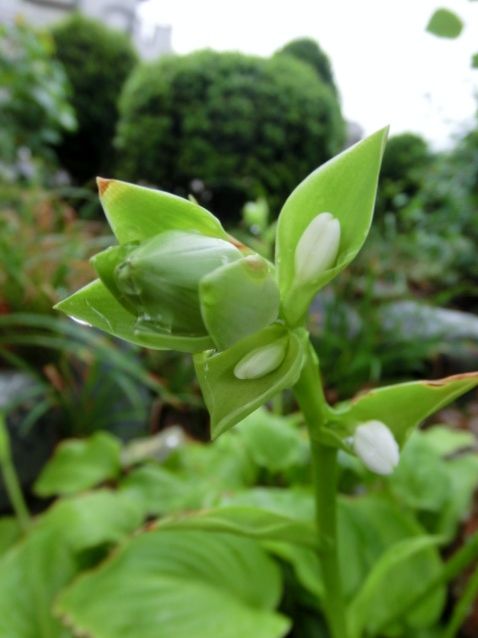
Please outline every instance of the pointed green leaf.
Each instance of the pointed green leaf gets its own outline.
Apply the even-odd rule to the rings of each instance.
[[[67,440],[60,444],[52,457],[42,471],[35,484],[35,492],[42,497],[70,494],[84,490],[94,486],[103,481],[116,478],[120,472],[121,466],[120,460],[121,444],[117,438],[105,432],[98,432],[86,440]]]
[[[373,632],[373,628],[377,623],[377,615],[379,622],[383,614],[376,614],[376,608],[380,608],[383,597],[383,590],[387,587],[389,582],[394,580],[394,571],[398,568],[403,569],[403,565],[408,563],[412,572],[414,565],[409,563],[417,554],[438,546],[443,543],[443,538],[438,536],[423,535],[405,539],[390,546],[379,558],[373,566],[361,588],[351,602],[348,609],[350,625],[353,629],[351,638],[359,638],[366,627]],[[389,606],[386,611],[390,613]]]
[[[222,350],[227,348],[243,338],[266,327],[277,319],[279,307],[279,291],[274,278],[273,267],[264,259],[258,255],[251,255],[240,260],[217,269],[202,279],[200,286],[201,311],[204,322],[217,347]]]
[[[156,349],[169,349],[187,352],[199,352],[213,345],[209,337],[185,337],[150,331],[138,326],[136,317],[125,309],[108,290],[101,281],[96,280],[56,305],[55,308],[77,320],[88,324],[127,341],[146,347]]]
[[[478,68],[478,53],[474,53],[476,54],[473,54],[471,60],[471,64],[472,68]]]
[[[400,446],[404,444],[411,432],[426,418],[478,385],[478,373],[465,373],[437,380],[419,381],[400,384],[377,389],[358,396],[350,403],[339,405],[334,411],[340,422],[346,426],[349,434],[353,433],[356,427],[365,421],[376,420],[383,422],[393,433]]]
[[[463,22],[460,17],[453,12],[447,9],[442,8],[435,11],[431,17],[426,28],[427,31],[439,37],[454,39],[460,35],[464,26]]]
[[[232,506],[208,510],[202,510],[198,512],[177,517],[163,519],[159,523],[160,529],[189,529],[228,533],[260,540],[267,540],[282,541],[302,545],[317,549],[317,533],[313,525],[297,521],[273,512],[252,507],[238,507]]]
[[[372,219],[380,165],[388,130],[382,129],[334,158],[309,175],[292,193],[285,203],[279,217],[277,233],[276,258],[282,302],[286,318],[293,324],[299,323],[303,318],[314,295],[350,263],[361,248],[368,234]],[[335,265],[319,273],[307,283],[295,284],[295,255],[297,246],[305,230],[318,215],[325,212],[329,213],[340,222],[340,243]]]
[[[274,325],[244,339],[225,351],[217,354],[206,352],[195,357],[195,367],[206,405],[211,417],[211,432],[214,439],[236,424],[279,392],[294,385],[298,379],[303,363],[307,332],[300,330],[289,332],[280,325]],[[234,373],[239,363],[245,360],[250,354],[277,344],[284,344],[284,355],[281,363],[272,371],[257,378],[238,378]]]
[[[280,598],[281,589],[280,572],[255,541],[226,534],[192,531],[162,531],[158,530],[138,536],[122,548],[102,567],[80,578],[60,596],[56,609],[58,614],[76,634],[106,637],[134,636],[134,638],[193,638],[243,638],[248,635],[257,638],[280,638],[286,635],[290,624],[287,619],[274,612]]]
[[[98,184],[101,202],[110,225],[119,243],[143,241],[167,230],[184,230],[226,239],[227,235],[217,218],[205,209],[189,200],[161,191],[136,185],[121,181],[98,178]]]

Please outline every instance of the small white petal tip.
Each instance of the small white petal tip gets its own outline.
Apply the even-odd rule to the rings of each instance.
[[[286,350],[286,341],[285,339],[253,350],[241,359],[234,368],[233,372],[235,377],[240,380],[253,379],[258,379],[275,370],[279,367],[285,358]]]
[[[323,272],[333,267],[337,259],[340,243],[341,230],[339,220],[329,212],[324,212],[317,215],[309,224],[303,233],[296,247],[295,256],[295,277],[297,284],[307,283],[314,280]]]
[[[373,472],[380,475],[387,475],[391,474],[399,463],[400,453],[398,444],[389,428],[383,422],[376,420],[371,420],[360,425],[356,430],[353,439],[353,448],[358,457],[362,460],[366,467]]]

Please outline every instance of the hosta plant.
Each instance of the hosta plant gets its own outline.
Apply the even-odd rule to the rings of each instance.
[[[151,348],[179,350],[193,354],[197,375],[210,416],[212,438],[217,438],[286,388],[292,388],[308,426],[315,501],[316,526],[312,552],[316,555],[321,605],[332,638],[357,638],[382,631],[386,618],[371,630],[366,621],[373,589],[384,585],[380,573],[367,580],[356,598],[346,606],[339,568],[337,517],[337,456],[339,451],[358,458],[369,470],[383,476],[391,474],[399,462],[400,452],[412,432],[427,416],[478,384],[478,374],[466,374],[435,381],[413,382],[372,390],[338,406],[328,406],[323,391],[318,360],[310,344],[307,329],[309,307],[315,295],[353,260],[364,243],[371,224],[379,172],[387,131],[382,129],[312,172],[291,194],[282,208],[277,225],[275,264],[268,261],[229,235],[211,213],[193,202],[162,192],[110,179],[98,179],[101,203],[118,243],[92,258],[99,278],[56,306],[76,319],[131,342]],[[254,635],[272,638],[287,635],[287,625],[271,618],[259,627]],[[403,545],[398,555],[387,559],[392,562],[437,544],[436,537]],[[242,636],[254,622],[252,618],[240,629],[211,624],[209,630],[217,635]],[[79,606],[88,589],[78,588],[63,600],[64,608]],[[94,622],[95,611],[77,616],[78,630],[88,632],[88,622]],[[222,606],[220,597],[208,601],[211,611]],[[441,585],[445,581],[437,579],[429,587]],[[268,606],[277,594],[270,591]],[[129,561],[127,550],[120,561]],[[115,576],[112,563],[110,578]]]

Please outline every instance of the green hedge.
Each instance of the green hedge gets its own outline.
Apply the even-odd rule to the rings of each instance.
[[[320,79],[329,86],[337,95],[338,93],[334,78],[331,64],[328,57],[315,40],[308,38],[302,38],[291,41],[276,53],[276,55],[289,55],[310,65],[317,74]]]
[[[54,27],[52,33],[56,49],[56,56],[63,64],[73,89],[72,102],[76,112],[78,123],[78,130],[73,134],[65,136],[63,142],[57,149],[60,161],[77,182],[81,183],[103,172],[111,172],[112,150],[112,141],[118,117],[117,101],[124,83],[137,61],[137,57],[127,36],[117,31],[107,28],[100,23],[77,14]]]
[[[155,63],[139,66],[127,82],[120,104],[120,120],[116,141],[119,160],[118,173],[124,179],[135,181],[140,180],[183,195],[190,193],[224,219],[236,217],[244,202],[262,195],[267,196],[276,214],[283,199],[297,183],[313,169],[339,151],[344,139],[344,124],[336,97],[307,65],[285,56],[263,59],[235,53],[221,53],[203,51],[181,57],[167,57]]]

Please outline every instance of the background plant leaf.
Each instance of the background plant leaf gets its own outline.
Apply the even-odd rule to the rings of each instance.
[[[292,519],[269,511],[252,507],[228,506],[165,519],[159,522],[159,527],[163,529],[189,529],[229,533],[261,540],[273,540],[302,545],[316,549],[317,545],[317,533],[313,526]]]
[[[85,440],[66,440],[59,445],[54,454],[42,471],[35,484],[35,492],[42,497],[71,494],[90,488],[106,480],[117,478],[121,469],[121,443],[117,438],[106,432],[97,432]]]
[[[431,17],[427,25],[426,30],[436,36],[451,39],[457,38],[462,32],[464,25],[462,20],[456,13],[444,8],[440,8],[435,11]]]
[[[374,617],[378,615],[376,609],[382,607],[382,592],[394,578],[394,571],[396,567],[406,565],[415,555],[431,548],[439,546],[443,541],[442,537],[424,535],[416,537],[409,538],[394,544],[383,553],[368,574],[361,588],[351,602],[348,609],[350,627],[352,628],[352,638],[360,638],[364,629],[368,626],[368,635],[375,635],[373,627],[377,622]],[[410,565],[410,570],[413,571],[413,565]],[[370,622],[372,617],[375,622]]]
[[[112,636],[126,638],[134,633],[135,638],[157,638],[159,628],[163,638],[209,638],[214,635],[223,638],[242,638],[249,635],[259,638],[279,638],[286,635],[289,625],[288,620],[273,611],[279,601],[281,591],[280,572],[255,541],[224,534],[174,530],[150,532],[135,538],[117,552],[111,560],[100,568],[82,577],[60,596],[57,606],[57,612],[75,632],[83,632],[93,636]]]

